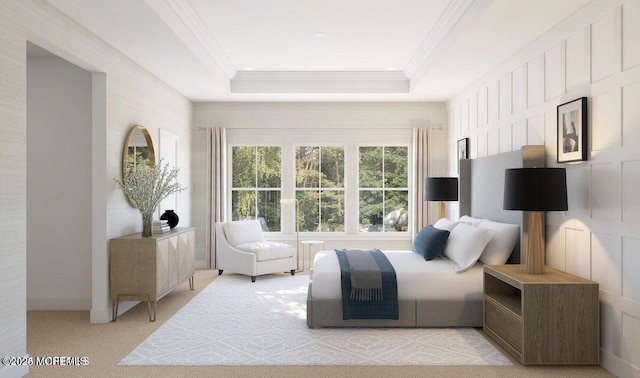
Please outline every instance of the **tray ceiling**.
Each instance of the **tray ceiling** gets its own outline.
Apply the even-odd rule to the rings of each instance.
[[[341,0],[47,0],[53,5],[190,99],[196,101],[445,101],[585,5],[588,0]]]

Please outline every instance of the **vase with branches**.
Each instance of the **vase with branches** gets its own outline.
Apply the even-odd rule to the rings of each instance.
[[[180,185],[176,179],[179,172],[178,168],[169,168],[168,164],[161,159],[159,163],[154,168],[147,164],[128,164],[122,179],[114,179],[118,185],[130,199],[132,203],[141,213],[143,224],[142,237],[148,237],[152,236],[152,219],[153,213],[161,201],[171,194],[185,190],[187,188]]]

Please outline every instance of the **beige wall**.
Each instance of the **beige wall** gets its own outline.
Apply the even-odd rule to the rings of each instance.
[[[431,167],[433,174],[443,174],[446,170],[446,136],[447,116],[445,103],[196,103],[194,109],[193,172],[199,177],[193,181],[199,186],[194,187],[194,198],[203,203],[207,195],[204,185],[206,169],[206,146],[203,142],[206,127],[227,127],[228,143],[239,144],[284,143],[283,156],[293,153],[292,147],[297,143],[340,143],[353,150],[360,143],[400,143],[411,146],[412,127],[428,127],[439,128],[431,134]],[[372,247],[387,249],[408,249],[411,244],[411,236],[395,239],[361,238],[355,231],[348,228],[345,236],[317,234],[306,238],[319,238],[326,241],[324,248],[353,247],[367,248]],[[203,255],[205,240],[205,207],[199,205],[194,207],[194,225],[196,229],[196,258],[202,267],[207,256]],[[292,217],[284,217],[282,241],[289,242],[296,241]],[[346,209],[347,217],[357,213],[357,205]],[[283,163],[283,174],[290,174],[292,168]],[[345,164],[358,164],[356,160]],[[283,187],[284,191],[293,189]]]
[[[456,96],[448,103],[451,131],[449,143],[450,156],[454,158],[457,139],[470,137],[470,157],[480,157],[518,149],[525,144],[545,144],[548,166],[556,166],[556,106],[583,96],[589,97],[589,161],[559,165],[567,169],[569,211],[547,213],[547,264],[598,282],[600,286],[601,318],[601,364],[619,376],[640,377],[640,242],[640,197],[637,192],[640,181],[640,50],[640,1],[599,1],[593,2],[491,72],[474,85]]]
[[[120,160],[122,145],[128,128],[134,124],[143,124],[149,128],[155,142],[161,129],[166,129],[180,136],[181,182],[190,187],[191,102],[59,12],[45,1],[35,0],[14,1],[0,0],[0,68],[0,173],[0,211],[3,215],[0,221],[0,294],[2,301],[0,308],[0,355],[20,356],[26,353],[26,179],[26,44],[28,40],[47,49],[92,73],[94,107],[93,112],[92,141],[92,321],[107,321],[109,317],[107,247],[108,239],[125,233],[139,231],[141,226],[139,213],[129,205],[113,181],[120,173]],[[180,193],[179,201],[183,209],[190,209],[190,191]],[[190,222],[190,213],[181,214],[181,221],[187,226]],[[0,374],[9,373],[6,367],[0,367]]]
[[[91,306],[91,263],[92,227],[91,223],[92,199],[91,183],[92,151],[91,135],[92,109],[92,79],[90,73],[60,58],[28,56],[27,61],[27,299],[27,308],[38,310],[89,310]]]

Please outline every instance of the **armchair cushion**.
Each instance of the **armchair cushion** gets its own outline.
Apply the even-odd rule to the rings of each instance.
[[[266,241],[263,234],[261,225],[258,220],[252,220],[248,221],[238,221],[223,223],[225,236],[229,244],[236,247],[241,244],[256,242],[264,242]]]
[[[251,242],[239,244],[234,247],[244,252],[255,253],[257,261],[264,261],[292,257],[294,253],[293,247],[288,244],[273,242]]]

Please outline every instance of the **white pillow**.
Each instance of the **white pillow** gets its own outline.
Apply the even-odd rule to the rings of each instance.
[[[486,229],[480,228],[464,223],[459,223],[450,233],[449,238],[445,247],[443,255],[454,261],[460,268],[456,271],[457,273],[464,272],[475,264],[478,260],[492,236],[492,231]]]
[[[230,245],[235,246],[246,243],[253,242],[262,242],[266,241],[264,237],[260,223],[258,220],[251,220],[249,221],[238,221],[228,222],[223,224],[224,232],[226,238]]]
[[[483,220],[478,227],[490,230],[494,232],[494,234],[479,259],[482,262],[489,265],[500,265],[505,264],[512,252],[520,236],[519,227],[517,224],[510,224],[497,222],[489,220]]]
[[[452,221],[446,218],[440,218],[433,226],[441,230],[446,230],[451,232],[456,226],[459,222]]]
[[[474,226],[478,226],[483,220],[483,219],[471,217],[467,215],[463,215],[459,220],[461,222],[467,223],[472,225]]]

